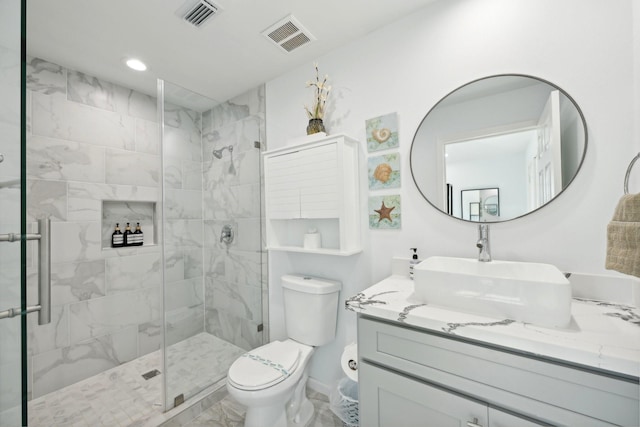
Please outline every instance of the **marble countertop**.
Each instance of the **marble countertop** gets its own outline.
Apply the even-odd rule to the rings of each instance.
[[[414,283],[408,276],[393,275],[384,280],[347,299],[346,306],[348,310],[391,321],[511,349],[537,357],[554,359],[636,378],[640,377],[640,309],[631,306],[581,298],[572,298],[572,321],[567,329],[552,329],[506,319],[498,319],[451,310],[422,303],[414,297]]]

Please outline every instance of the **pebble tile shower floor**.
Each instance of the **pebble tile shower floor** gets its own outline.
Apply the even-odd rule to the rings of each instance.
[[[154,369],[161,370],[161,352],[159,350],[31,401],[28,405],[30,426],[35,427],[106,426],[110,427],[123,426],[158,426],[167,420],[172,414],[162,414],[162,391],[163,373],[146,380],[141,376]],[[197,388],[215,382],[225,375],[229,366],[244,350],[209,334],[202,333],[169,347],[168,357],[170,366],[177,367],[170,371],[169,378],[171,385],[169,395],[184,393],[186,397],[194,393]]]

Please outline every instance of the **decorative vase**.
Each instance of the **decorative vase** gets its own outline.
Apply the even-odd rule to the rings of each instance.
[[[309,119],[309,123],[306,129],[307,133],[307,135],[309,135],[321,132],[326,132],[323,122],[323,120],[318,118],[311,118],[313,119]]]

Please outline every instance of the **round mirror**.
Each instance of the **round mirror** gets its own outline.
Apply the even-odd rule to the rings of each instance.
[[[497,75],[473,81],[453,91],[437,103],[427,114],[418,127],[411,146],[410,165],[415,184],[427,201],[442,212],[459,219],[476,222],[501,222],[524,216],[542,207],[558,196],[574,179],[584,159],[587,142],[587,130],[583,114],[570,96],[560,88],[544,80],[524,75]]]

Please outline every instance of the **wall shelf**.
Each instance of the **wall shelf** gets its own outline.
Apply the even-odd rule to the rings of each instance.
[[[358,157],[359,143],[345,135],[337,134],[270,151],[264,152],[266,207],[267,245],[268,250],[349,256],[362,251],[360,234]],[[304,234],[311,228],[317,229],[321,236],[322,242],[321,248],[307,249],[303,247]]]
[[[359,249],[351,251],[346,251],[335,249],[320,248],[316,249],[305,249],[304,247],[290,246],[283,246],[279,247],[268,247],[265,249],[275,251],[294,252],[325,255],[350,256],[361,252],[363,249]]]

